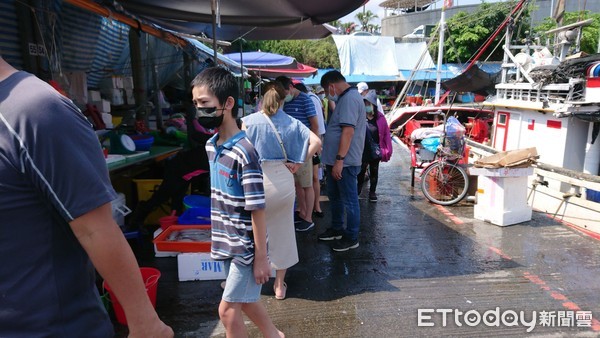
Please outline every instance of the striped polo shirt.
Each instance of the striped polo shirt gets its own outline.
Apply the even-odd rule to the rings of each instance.
[[[244,265],[250,265],[254,258],[254,242],[252,229],[251,210],[265,209],[265,201],[262,170],[260,166],[258,154],[244,132],[241,131],[220,145],[216,144],[220,134],[215,135],[206,143],[206,149],[210,165],[211,191],[211,215],[212,235],[211,258],[220,260],[233,258],[234,262]]]
[[[308,95],[302,92],[300,92],[298,96],[293,99],[292,101],[285,103],[283,108],[284,112],[300,121],[301,122],[310,129],[311,125],[310,124],[309,117],[316,117],[316,112],[315,107],[312,101]]]

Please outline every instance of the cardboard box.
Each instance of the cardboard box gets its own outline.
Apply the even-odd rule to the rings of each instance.
[[[182,253],[177,256],[179,281],[208,280],[223,280],[226,278],[224,268],[224,262],[210,259],[210,253]],[[275,270],[272,268],[271,277],[275,277]]]

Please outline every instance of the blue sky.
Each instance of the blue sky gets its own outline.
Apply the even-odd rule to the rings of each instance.
[[[369,0],[366,6],[366,9],[369,10],[378,15],[378,18],[372,21],[371,23],[381,25],[381,20],[384,16],[384,9],[378,5],[385,1],[383,0]],[[362,6],[355,11],[340,19],[341,23],[352,21],[358,23],[356,16],[357,13],[362,12]],[[454,0],[454,6],[470,5],[475,4],[479,4],[483,1],[479,0]],[[444,0],[440,0],[431,6],[431,8],[441,8]],[[491,3],[494,2],[505,1],[503,0],[486,0],[485,2]]]

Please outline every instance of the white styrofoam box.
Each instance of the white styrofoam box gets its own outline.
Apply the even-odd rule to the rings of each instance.
[[[110,82],[112,88],[120,88],[120,89],[124,88],[123,85],[123,78],[122,76],[114,75],[109,78],[109,82]]]
[[[178,255],[179,253],[180,252],[162,251],[158,250],[155,243],[154,246],[155,257],[174,257]],[[155,238],[162,233],[163,229],[159,227],[154,233],[153,236],[153,238]]]
[[[489,168],[478,168],[472,167],[468,169],[470,175],[475,175],[493,177],[524,177],[528,176],[533,175],[533,167],[519,168],[499,168],[495,169]]]
[[[123,88],[126,89],[133,89],[134,87],[133,78],[129,76],[123,77],[123,81],[122,79],[123,84]]]
[[[527,203],[527,176],[508,177],[500,176],[487,176],[481,175],[478,177],[477,190],[477,203],[474,207],[474,218],[492,223],[501,226],[505,226],[519,223],[531,220],[532,216],[532,209]]]
[[[224,268],[224,261],[211,260],[210,253],[182,253],[177,256],[179,281],[202,280],[223,280],[226,278]]]
[[[212,260],[209,253],[182,253],[177,256],[178,264],[178,271],[179,281],[206,280],[224,280],[226,277],[224,267],[224,261]],[[275,270],[271,269],[271,277],[275,277]]]
[[[104,113],[110,113],[111,111],[111,103],[109,100],[101,99],[102,100],[92,102],[93,105],[95,105],[99,112]]]
[[[88,90],[88,102],[89,102],[93,103],[101,100],[101,96],[100,91],[94,90]]]
[[[112,208],[112,214],[113,218],[117,224],[121,227],[125,226],[124,221],[124,217],[132,212],[126,205],[126,199],[124,193],[118,193],[118,197],[114,200],[113,200],[111,204]]]
[[[133,91],[133,89],[125,89],[125,99],[126,103],[131,105],[135,104],[135,99]]]
[[[123,90],[121,89],[110,89],[109,91],[110,103],[113,105],[123,105],[124,103]]]

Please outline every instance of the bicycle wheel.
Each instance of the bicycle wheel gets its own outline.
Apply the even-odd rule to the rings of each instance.
[[[467,173],[462,167],[449,163],[435,162],[426,168],[421,175],[421,188],[423,193],[428,200],[434,203],[445,206],[454,204],[460,201],[467,193],[469,183]]]

